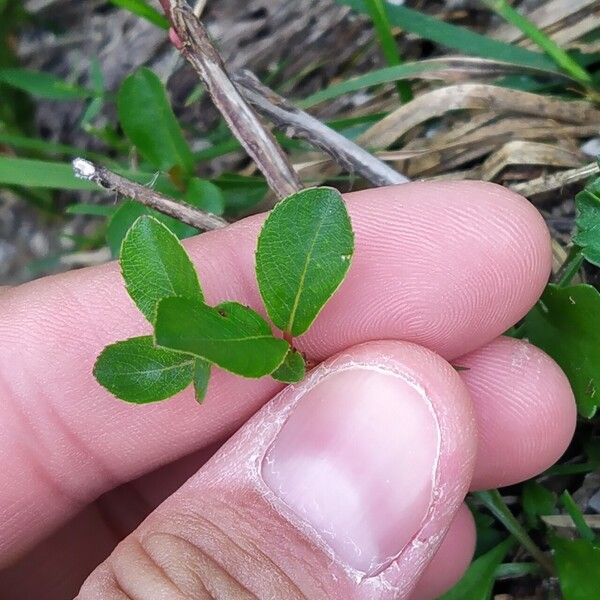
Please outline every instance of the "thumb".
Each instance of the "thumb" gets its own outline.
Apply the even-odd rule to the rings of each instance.
[[[82,600],[102,598],[172,599],[207,598],[364,599],[406,598],[437,549],[468,489],[475,455],[475,427],[468,392],[454,369],[437,355],[414,344],[387,341],[357,346],[323,363],[300,385],[288,387],[251,419],[198,473],[148,517],[87,580],[78,596]]]

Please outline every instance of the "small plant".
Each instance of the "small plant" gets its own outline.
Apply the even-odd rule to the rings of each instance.
[[[177,237],[160,221],[149,215],[139,217],[128,231],[122,243],[120,254],[121,271],[130,297],[154,328],[154,335],[135,337],[107,346],[97,359],[94,374],[99,383],[117,397],[128,402],[145,403],[167,399],[193,383],[198,402],[204,400],[212,365],[245,377],[257,378],[269,375],[283,383],[299,382],[305,376],[305,358],[294,346],[294,338],[304,334],[344,279],[350,266],[354,245],[350,219],[340,193],[332,188],[321,187],[303,190],[281,201],[267,218],[261,230],[256,251],[256,273],[259,290],[269,318],[282,331],[282,337],[274,336],[270,325],[258,312],[237,302],[229,301],[213,306],[207,304],[194,266]]]

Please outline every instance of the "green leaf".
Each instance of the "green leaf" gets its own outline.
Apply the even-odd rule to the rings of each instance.
[[[256,254],[256,271],[259,288],[268,313],[274,324],[282,330],[296,336],[303,334],[310,326],[325,304],[341,284],[349,268],[354,247],[353,234],[349,216],[340,193],[332,188],[315,188],[300,191],[277,204],[265,222],[259,236]]]
[[[577,194],[575,199],[577,215],[576,219],[577,233],[573,238],[573,242],[582,247],[582,254],[588,261],[597,266],[600,266],[600,178],[597,178],[585,187],[582,191]]]
[[[509,538],[474,561],[458,583],[450,590],[441,596],[438,600],[490,600],[494,581],[495,571],[502,562],[508,551],[514,543],[513,538]]]
[[[564,600],[588,600],[598,597],[598,590],[600,590],[600,548],[589,541],[581,539],[571,540],[561,538],[553,535],[550,540],[552,546],[561,589]]]
[[[209,381],[211,369],[211,363],[201,359],[196,359],[194,369],[193,381],[196,401],[202,403],[205,398]]]
[[[169,30],[169,22],[162,14],[142,0],[110,0],[112,4],[125,9],[132,13],[145,19],[151,23],[165,30]]]
[[[561,367],[568,377],[574,392],[580,414],[590,419],[595,413],[600,399],[600,312],[600,295],[596,289],[588,285],[579,285],[561,288],[554,285],[549,285],[539,301],[526,317],[523,328],[524,336],[551,356]]]
[[[274,337],[268,324],[258,313],[238,303],[228,302],[215,307],[210,307],[197,301],[181,298],[168,298],[161,301],[158,306],[155,327],[155,337],[158,345],[174,350],[189,353],[215,364],[226,370],[243,376],[255,378],[270,374],[282,363],[289,346],[284,340]]]
[[[35,71],[19,68],[4,68],[0,70],[0,82],[30,94],[35,97],[53,100],[78,100],[87,98],[93,95],[93,91],[67,82],[49,73]]]
[[[97,190],[98,186],[92,182],[75,177],[71,163],[65,163],[17,158],[0,156],[0,185],[13,185],[53,189],[84,190]]]
[[[459,50],[469,55],[515,63],[520,65],[538,68],[556,70],[553,60],[546,55],[511,44],[496,40],[474,32],[466,28],[450,24],[412,9],[387,2],[386,6],[388,19],[392,25],[399,27],[406,31],[447,47]],[[367,11],[365,0],[336,0],[340,4],[347,5],[366,15]]]
[[[106,237],[107,243],[114,257],[118,257],[120,252],[121,246],[127,232],[138,218],[144,215],[150,214],[148,209],[139,203],[134,201],[125,201],[119,206],[110,219],[106,232]]]
[[[295,383],[300,381],[305,377],[306,366],[303,356],[297,351],[290,348],[287,353],[281,365],[271,374],[274,379],[286,383]]]
[[[175,219],[162,214],[152,209],[146,207],[135,201],[124,201],[114,213],[110,219],[106,233],[106,237],[108,245],[114,257],[118,257],[122,242],[127,232],[133,224],[140,216],[149,215],[166,225],[180,240],[195,234],[197,230]]]
[[[141,404],[162,400],[170,397],[182,390],[192,382],[194,359],[189,356],[154,347],[152,336],[144,336],[132,338],[107,346],[98,357],[94,369],[94,375],[100,384],[117,397],[128,402]]]
[[[141,68],[125,79],[118,93],[117,104],[119,118],[124,131],[145,159],[155,167],[164,171],[169,171],[177,165],[186,173],[191,172],[194,166],[194,158],[170,105],[166,90],[158,77],[149,69]]]
[[[532,480],[525,483],[522,490],[522,504],[528,526],[532,528],[539,525],[541,516],[553,514],[555,511],[557,499],[555,494],[537,482]]]
[[[129,295],[146,318],[153,324],[158,302],[164,298],[177,296],[203,302],[203,296],[195,269],[188,255],[175,235],[164,225],[151,216],[140,216],[127,232],[121,247],[120,256],[121,270]]]
[[[222,215],[225,210],[225,201],[223,193],[217,185],[207,180],[193,177],[189,183],[184,198],[187,203],[202,210],[218,215]]]

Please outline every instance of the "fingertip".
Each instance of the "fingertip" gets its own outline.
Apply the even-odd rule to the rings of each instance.
[[[524,341],[501,337],[468,355],[457,359],[456,364],[466,368],[459,374],[470,390],[477,419],[479,436],[478,452],[472,485],[472,489],[499,487],[525,480],[541,472],[556,462],[567,448],[573,436],[576,423],[576,404],[569,382],[559,366],[543,351]]]
[[[333,342],[339,345],[361,342],[367,332],[371,339],[396,338],[414,342],[434,350],[446,358],[451,359],[490,341],[524,316],[543,291],[551,268],[551,250],[549,232],[540,214],[526,199],[498,185],[482,182],[457,181],[453,182],[420,182],[361,191],[346,196],[356,238],[356,248],[350,272],[340,291],[325,308],[305,341],[309,352],[321,351]],[[322,327],[333,318],[338,326],[333,332]]]

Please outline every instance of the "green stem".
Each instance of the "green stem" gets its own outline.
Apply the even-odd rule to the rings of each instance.
[[[592,79],[589,73],[583,68],[567,53],[533,23],[516,10],[505,0],[481,0],[482,3],[495,12],[505,20],[520,30],[533,42],[544,51],[547,55],[551,57],[560,68],[584,85],[589,87],[592,83]]]
[[[382,51],[387,62],[390,66],[394,66],[398,65],[402,62],[395,39],[392,33],[391,23],[389,21],[385,6],[385,0],[366,0],[365,3],[377,33]],[[410,84],[406,81],[397,81],[396,86],[398,94],[402,103],[412,100],[413,96]]]
[[[585,520],[579,508],[568,491],[565,490],[560,498],[562,504],[569,514],[575,525],[581,537],[591,542],[595,541],[596,536]]]
[[[549,556],[544,553],[534,542],[525,529],[508,508],[497,489],[478,492],[471,494],[488,509],[506,528],[544,569],[550,574],[554,574],[554,566]]]
[[[560,287],[566,287],[577,273],[583,264],[584,258],[581,247],[575,245],[571,249],[564,263],[557,274],[557,285]]]

